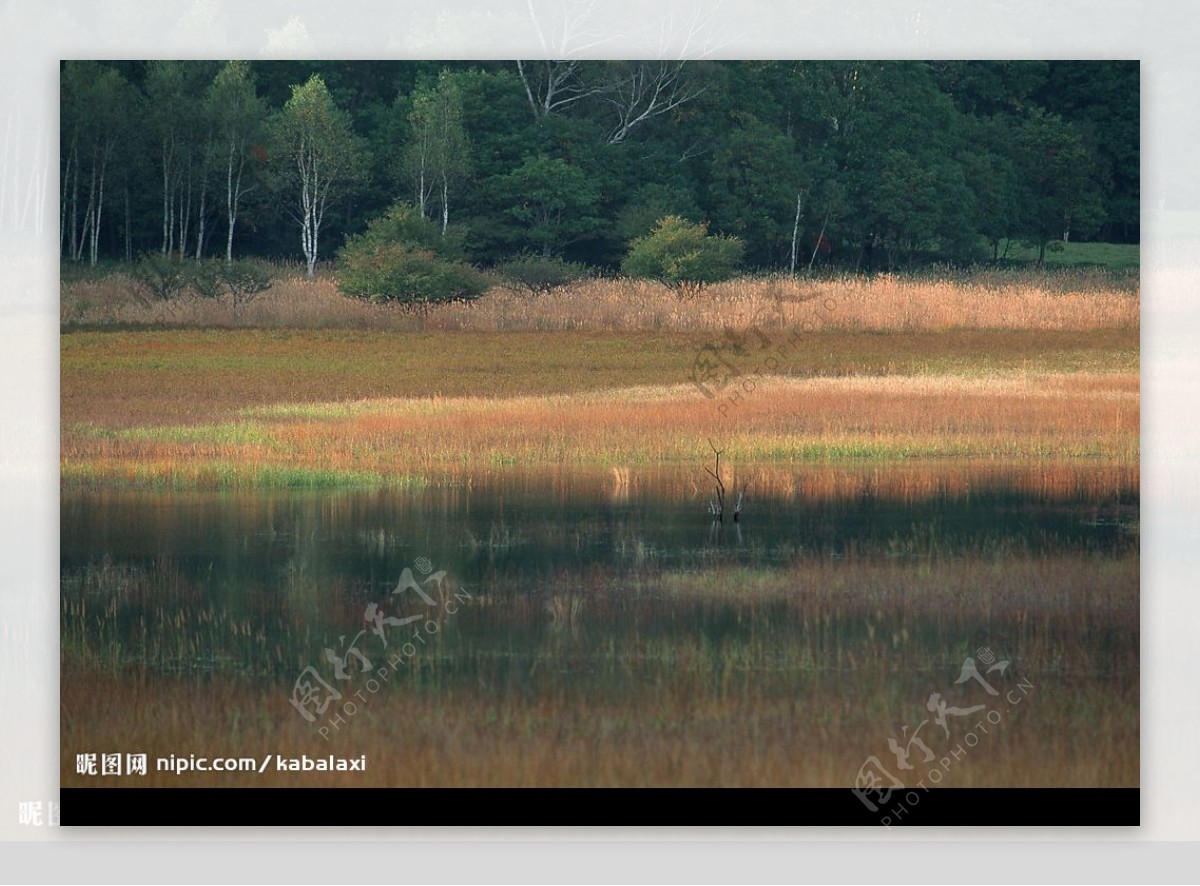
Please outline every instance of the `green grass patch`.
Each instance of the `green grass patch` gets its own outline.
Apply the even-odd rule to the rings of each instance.
[[[66,490],[110,488],[117,486],[122,488],[155,491],[310,489],[363,487],[418,488],[430,485],[426,477],[409,474],[385,474],[369,471],[339,470],[271,465],[245,465],[223,462],[208,462],[198,465],[172,465],[125,463],[118,465],[97,464],[89,461],[65,461],[61,468],[61,487]]]
[[[214,425],[197,426],[140,427],[123,429],[116,432],[116,439],[135,442],[139,441],[185,445],[209,444],[218,445],[271,445],[272,439],[269,428],[258,423],[241,421],[243,422],[226,422]]]
[[[1140,244],[1073,242],[1064,243],[1058,242],[1046,247],[1045,264],[1050,267],[1095,267],[1118,271],[1137,271],[1140,267]],[[1007,260],[1036,262],[1038,257],[1038,247],[1028,246],[1013,241],[1008,245]],[[1006,251],[1001,247],[1002,254]]]

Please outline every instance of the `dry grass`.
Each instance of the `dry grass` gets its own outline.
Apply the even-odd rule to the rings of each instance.
[[[1138,784],[1138,562],[1136,553],[1113,557],[1083,554],[1031,557],[1004,551],[941,554],[932,549],[913,563],[872,556],[845,563],[809,555],[767,570],[729,564],[692,572],[635,571],[614,584],[609,570],[547,574],[517,589],[501,581],[478,590],[424,648],[326,742],[287,704],[292,680],[329,632],[362,616],[349,599],[326,613],[327,627],[287,596],[243,616],[191,606],[207,592],[165,575],[110,575],[65,589],[62,697],[63,785],[95,783],[75,774],[73,752],[82,748],[140,749],[153,755],[370,755],[366,774],[170,775],[162,773],[110,782],[142,785],[599,786],[846,786],[870,753],[887,760],[887,738],[928,716],[923,702],[936,689],[953,705],[987,701],[975,685],[953,686],[963,659],[984,644],[1013,663],[1004,678],[989,677],[1006,691],[1024,680],[1034,687],[945,779],[948,786],[1125,786]],[[166,660],[250,662],[255,671],[163,673],[160,641],[176,645]],[[931,724],[924,737],[940,753],[961,740],[961,723],[947,740]],[[91,597],[94,609],[83,615],[79,601]],[[143,613],[141,623],[124,612],[130,605]]]
[[[704,439],[714,434],[726,441],[729,464],[802,464],[833,459],[971,458],[1017,460],[1088,458],[1119,465],[1137,464],[1139,440],[1138,378],[1134,375],[1065,374],[1045,377],[765,379],[723,414],[688,386],[640,388],[547,396],[371,400],[348,403],[285,405],[248,410],[240,420],[212,425],[147,427],[110,431],[82,426],[64,435],[61,454],[64,483],[110,483],[180,487],[231,485],[306,485],[301,472],[294,483],[278,483],[279,471],[310,472],[326,484],[342,477],[370,482],[382,478],[443,477],[500,467],[631,465],[690,462],[703,455]]]
[[[247,407],[388,398],[507,397],[684,383],[695,374],[698,355],[706,344],[726,344],[723,336],[684,333],[510,332],[502,334],[470,332],[399,333],[355,330],[161,330],[155,331],[66,333],[61,338],[62,420],[65,430],[80,422],[110,428],[149,425],[223,422],[240,418],[239,411]],[[1080,332],[987,330],[874,334],[823,331],[815,334],[776,333],[765,352],[757,336],[747,338],[745,358],[734,358],[737,370],[748,376],[761,370],[792,377],[835,376],[945,375],[979,377],[998,374],[1076,372],[1138,372],[1139,333],[1136,329]],[[778,354],[777,365],[769,366],[765,357]]]
[[[471,331],[562,330],[710,332],[731,328],[791,329],[806,324],[819,328],[855,331],[902,331],[964,329],[1084,330],[1139,327],[1140,293],[1135,277],[1076,271],[1055,273],[983,272],[914,278],[889,275],[829,279],[743,278],[708,287],[699,297],[682,300],[661,284],[625,279],[593,279],[534,299],[497,285],[475,303],[440,306],[421,316],[396,306],[373,305],[341,296],[331,275],[311,280],[294,273],[284,276],[239,315],[226,303],[184,297],[168,305],[146,306],[134,297],[130,280],[119,273],[97,280],[63,284],[61,315],[64,326],[136,326],[353,328],[413,331],[448,330]]]

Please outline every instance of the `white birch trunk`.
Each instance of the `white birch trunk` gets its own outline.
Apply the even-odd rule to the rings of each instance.
[[[92,230],[90,257],[90,264],[94,267],[98,259],[98,240],[100,233],[100,224],[104,199],[104,190],[107,155],[107,146],[104,159],[101,164],[99,175],[99,186],[97,199],[94,211],[95,215]]]
[[[811,273],[816,256],[820,248],[824,235],[831,210],[831,206],[827,211],[823,221],[822,226],[812,253],[808,267],[808,272]]]
[[[131,224],[130,193],[127,184],[124,189],[125,236],[125,257],[127,263],[132,261]]]
[[[791,276],[795,276],[798,252],[798,237],[802,208],[803,192],[797,194],[795,218],[791,242],[790,263],[790,267],[789,272]]]
[[[179,256],[181,262],[185,259],[191,216],[192,190],[193,183],[192,178],[191,162],[189,157],[186,179],[186,185],[180,185],[184,196],[180,203],[179,220],[179,238],[178,242]]]
[[[168,140],[164,138],[162,148],[163,194],[163,237],[161,251],[164,255],[168,254],[170,233],[169,229],[172,223],[172,211],[170,203],[170,196],[172,189],[170,178],[171,155],[168,149]]]
[[[67,156],[67,165],[64,174],[61,192],[60,244],[60,257],[66,244],[66,225],[68,214],[68,207],[69,199],[68,194],[74,156],[74,142]]]
[[[442,222],[441,232],[444,237],[448,226],[448,180],[446,174],[443,172],[442,181]]]
[[[227,220],[226,265],[232,265],[232,246],[240,196],[240,185],[244,159],[240,159],[237,165],[236,180],[234,173],[234,160],[237,145],[236,138],[231,138],[227,169]]]
[[[78,235],[78,199],[79,177],[78,169],[79,165],[77,146],[74,148],[75,160],[73,178],[71,202],[70,252],[70,257],[74,259]]]
[[[94,154],[93,159],[88,201],[84,215],[84,223],[73,259],[77,261],[82,261],[84,249],[90,241],[90,228],[95,198],[97,164]]]
[[[206,205],[208,168],[206,162],[202,175],[200,185],[200,195],[197,219],[197,228],[195,259],[198,263],[203,257],[203,252],[206,224]],[[204,154],[208,154],[207,146]]]

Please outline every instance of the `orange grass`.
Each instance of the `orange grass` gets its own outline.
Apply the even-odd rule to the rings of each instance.
[[[64,481],[136,482],[139,476],[162,477],[174,485],[192,485],[205,469],[249,472],[269,467],[388,476],[443,475],[507,466],[639,464],[690,461],[704,456],[704,439],[715,434],[727,447],[728,463],[786,463],[797,466],[813,460],[971,457],[985,459],[1103,458],[1118,464],[1137,464],[1139,439],[1138,378],[1132,375],[1063,374],[1049,377],[765,379],[735,404],[706,400],[687,386],[639,388],[556,396],[379,400],[249,410],[240,423],[187,427],[164,427],[115,432],[77,430],[64,435],[61,452]]]
[[[1085,272],[1006,273],[985,271],[926,277],[887,275],[827,279],[741,278],[708,287],[695,298],[681,299],[659,283],[625,279],[593,279],[534,298],[497,285],[474,303],[443,305],[419,315],[396,305],[375,305],[342,296],[332,275],[311,280],[297,274],[288,274],[237,315],[228,303],[183,296],[169,304],[146,305],[134,295],[132,282],[121,273],[97,280],[63,283],[60,314],[64,326],[156,326],[346,328],[485,331],[541,330],[716,332],[729,328],[788,329],[809,321],[821,328],[855,331],[896,331],[976,329],[1081,330],[1139,327],[1140,292],[1135,278]]]
[[[105,427],[219,422],[236,418],[243,407],[366,399],[550,394],[686,382],[694,374],[698,353],[706,344],[723,342],[723,336],[676,333],[405,333],[277,330],[175,331],[65,333],[61,338],[62,422],[65,430],[80,422]],[[775,373],[792,377],[860,375],[981,375],[1018,372],[1137,372],[1139,339],[1137,330],[1054,332],[960,330],[940,333],[777,333],[766,352],[751,335],[736,368],[748,376],[765,367],[765,354],[779,355]]]

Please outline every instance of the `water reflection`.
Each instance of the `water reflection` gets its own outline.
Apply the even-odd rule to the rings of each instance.
[[[1137,474],[1128,470],[1094,467],[1017,470],[958,466],[937,471],[926,468],[807,471],[801,476],[764,473],[750,479],[744,522],[713,525],[705,510],[707,490],[700,479],[681,470],[627,474],[615,489],[606,473],[510,474],[476,478],[461,486],[406,490],[225,494],[65,493],[62,502],[62,568],[68,573],[102,556],[129,563],[168,559],[187,575],[206,578],[216,595],[234,589],[284,590],[316,580],[352,581],[383,588],[416,556],[424,556],[466,581],[600,566],[616,570],[642,568],[651,560],[664,568],[686,567],[717,554],[759,564],[779,563],[806,556],[871,558],[916,555],[923,551],[972,552],[1000,545],[1037,554],[1058,551],[1125,551],[1137,545]]]
[[[105,692],[154,695],[137,719],[151,744],[164,722],[189,722],[176,705],[218,712],[204,728],[223,743],[244,717],[262,717],[315,743],[314,728],[288,704],[297,678],[310,665],[336,683],[324,650],[344,651],[358,634],[376,667],[387,659],[371,626],[419,610],[428,637],[384,696],[354,724],[353,746],[414,749],[411,723],[430,723],[424,746],[443,754],[446,735],[476,736],[462,760],[544,738],[538,759],[551,759],[569,722],[581,747],[634,748],[631,767],[695,739],[697,718],[708,724],[709,738],[692,746],[720,760],[754,761],[764,746],[763,716],[786,761],[799,740],[832,760],[851,736],[883,729],[956,674],[964,656],[985,643],[1046,687],[1069,687],[1056,714],[1028,733],[1033,751],[988,773],[1016,772],[1056,742],[1053,773],[1075,760],[1079,740],[1100,733],[1127,736],[1114,744],[1114,780],[1136,783],[1138,652],[1138,476],[1134,469],[1085,464],[1013,467],[941,464],[740,471],[748,489],[741,523],[711,524],[708,479],[700,467],[498,474],[428,489],[235,494],[63,493],[61,549],[66,718],[81,746],[104,745],[113,721]],[[590,750],[568,773],[538,773],[529,783],[598,783]],[[776,765],[737,777],[743,781],[815,783],[803,767],[787,776]],[[625,783],[675,783],[680,774],[637,771]],[[514,782],[523,763],[499,759],[492,768]],[[444,593],[469,594],[452,612]],[[417,583],[438,605],[419,605]],[[1069,783],[1094,783],[1092,767]],[[169,681],[145,680],[144,672],[173,675]],[[512,734],[498,742],[497,722]],[[838,768],[823,783],[842,783]]]

